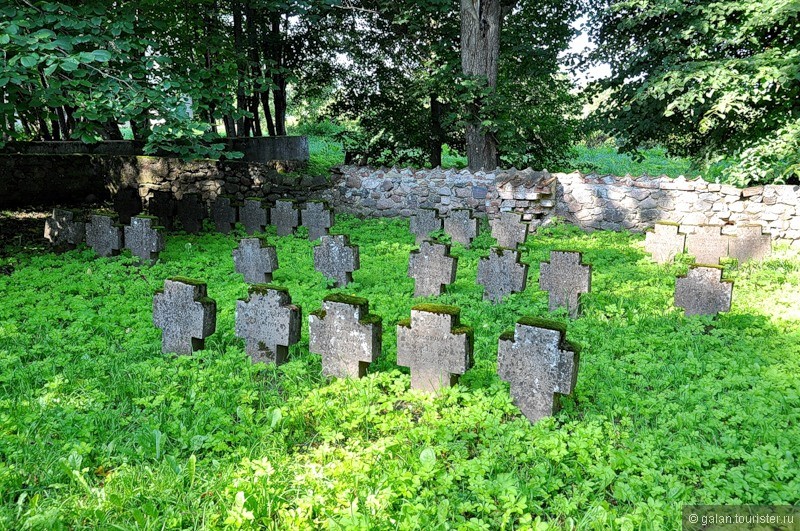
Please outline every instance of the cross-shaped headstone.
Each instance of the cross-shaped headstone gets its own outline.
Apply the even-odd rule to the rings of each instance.
[[[211,208],[212,216],[216,230],[224,234],[229,234],[234,227],[237,220],[237,205],[234,199],[228,196],[219,196],[214,201]]]
[[[233,258],[236,272],[241,273],[244,277],[244,281],[249,284],[260,284],[272,282],[272,274],[278,267],[278,260],[276,250],[274,246],[266,246],[260,238],[246,238],[240,240],[238,248],[233,250]]]
[[[518,244],[524,243],[527,237],[529,229],[529,224],[521,221],[521,214],[514,212],[501,212],[499,218],[490,221],[491,229],[491,234],[497,241],[497,246],[516,249]]]
[[[153,191],[148,203],[148,212],[150,215],[158,218],[162,226],[168,231],[174,231],[174,219],[176,208],[176,203],[170,191]]]
[[[460,309],[452,306],[426,304],[412,307],[410,320],[399,322],[397,328],[397,364],[411,369],[411,387],[428,392],[436,392],[439,388],[453,386],[460,376],[472,366],[473,360],[474,337],[472,328],[460,324]]]
[[[74,249],[80,243],[84,241],[85,233],[85,223],[77,220],[81,213],[76,211],[61,209],[53,209],[52,215],[46,219],[44,231],[44,238],[49,241],[52,245],[58,249]]]
[[[321,354],[322,360],[322,371],[325,376],[359,378],[365,376],[368,365],[376,360],[381,353],[382,343],[382,329],[381,318],[369,313],[369,305],[367,299],[339,294],[331,294],[323,299],[322,309],[309,315],[309,352]]]
[[[454,282],[457,268],[457,258],[450,255],[450,245],[429,241],[423,241],[419,249],[410,253],[409,259],[408,276],[415,279],[415,286],[414,297],[440,295],[443,291],[445,286]]]
[[[678,232],[679,226],[678,224],[663,222],[657,222],[654,227],[654,232],[646,232],[644,248],[650,254],[653,261],[660,264],[671,262],[678,254],[683,253],[685,246],[686,235]]]
[[[444,231],[451,236],[452,241],[459,243],[468,248],[472,240],[478,235],[478,220],[474,218],[470,209],[452,209],[448,217],[444,218]]]
[[[699,315],[715,315],[720,312],[725,312],[730,310],[732,298],[733,282],[728,280],[722,281],[723,268],[716,266],[704,266],[696,265],[691,266],[686,276],[678,277],[676,283],[674,297],[676,307],[684,308],[686,316]]]
[[[352,272],[360,268],[359,247],[355,245],[350,245],[348,236],[343,235],[328,235],[322,237],[319,245],[313,248],[314,268],[327,278],[334,279],[336,287],[343,287],[352,281]]]
[[[489,300],[495,303],[501,302],[504,297],[512,293],[525,291],[528,269],[527,264],[520,263],[520,253],[515,250],[493,247],[488,257],[481,258],[478,265],[477,283],[484,286],[484,300]]]
[[[310,201],[305,204],[305,208],[301,212],[302,225],[308,229],[308,236],[309,240],[314,241],[328,234],[329,229],[333,223],[333,214],[324,201]]]
[[[283,236],[291,235],[299,224],[299,212],[295,206],[295,201],[287,199],[279,199],[271,210],[271,223],[276,226],[276,235]]]
[[[246,340],[246,350],[253,362],[262,362],[280,365],[286,362],[289,347],[300,340],[302,316],[301,308],[293,304],[287,289],[279,286],[261,284],[250,287],[248,300],[237,300],[235,332],[236,336]]]
[[[202,221],[207,217],[206,206],[199,195],[194,193],[183,194],[181,199],[177,202],[177,217],[182,227],[185,232],[194,234],[199,232],[202,228]]]
[[[164,288],[156,292],[153,302],[153,322],[156,327],[162,329],[162,352],[189,355],[195,350],[204,349],[204,339],[215,332],[216,318],[216,302],[207,296],[207,287],[205,283],[183,278],[172,278],[165,281]]]
[[[694,257],[697,264],[714,265],[718,265],[721,258],[728,256],[728,249],[730,237],[726,235],[721,235],[721,226],[698,226],[693,233],[687,234],[686,239],[686,252]]]
[[[137,256],[141,261],[153,263],[158,258],[159,254],[164,248],[164,239],[160,229],[158,217],[140,215],[131,218],[131,224],[124,227],[124,236],[125,248],[130,249],[133,256]]]
[[[558,324],[533,318],[522,318],[516,323],[514,331],[506,332],[500,336],[498,350],[498,377],[510,383],[510,393],[514,402],[529,421],[534,423],[543,418],[557,413],[560,408],[560,395],[569,395],[575,387],[579,362],[579,351],[564,339],[564,331]]]
[[[424,240],[428,238],[430,233],[442,229],[442,220],[439,216],[438,211],[434,209],[420,208],[411,216],[410,223],[410,232],[415,235],[416,244],[420,245]]]
[[[559,308],[566,308],[571,317],[576,318],[580,312],[580,305],[579,294],[590,292],[591,284],[591,265],[581,264],[582,256],[580,252],[558,251],[551,251],[550,262],[541,262],[540,267],[540,289],[549,292],[549,310],[553,311]]]
[[[97,255],[104,257],[117,255],[123,247],[123,230],[121,226],[115,222],[116,213],[92,213],[90,222],[86,226],[86,244],[93,249]]]
[[[737,259],[740,264],[751,260],[762,261],[768,257],[772,252],[771,243],[772,242],[770,234],[763,233],[761,225],[742,225],[737,228],[737,235],[730,240],[730,256]]]
[[[139,214],[143,211],[141,198],[137,188],[125,187],[118,190],[113,197],[113,210],[118,214],[119,223],[126,225],[130,223],[131,217]]]
[[[239,217],[240,221],[244,227],[247,234],[253,234],[257,232],[263,232],[268,222],[268,210],[263,199],[258,198],[246,198],[239,210]]]

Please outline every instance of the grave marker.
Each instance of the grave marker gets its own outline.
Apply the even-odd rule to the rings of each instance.
[[[199,232],[202,228],[202,221],[207,217],[206,206],[198,194],[191,193],[183,195],[181,199],[177,202],[176,210],[177,216],[183,230],[188,233],[195,234]]]
[[[287,289],[282,287],[264,284],[250,286],[248,300],[237,300],[235,332],[236,336],[246,340],[246,350],[253,362],[273,363],[279,365],[286,362],[289,347],[300,340],[300,328],[302,321],[301,307],[293,304]]]
[[[428,238],[430,233],[442,229],[442,219],[439,217],[437,209],[420,208],[411,216],[410,223],[410,232],[415,235],[416,244],[420,245],[424,240]]]
[[[171,193],[166,191],[159,191],[157,190],[152,192],[152,195],[148,203],[148,213],[153,216],[159,219],[161,226],[170,232],[174,230],[174,219],[176,208],[176,203]]]
[[[237,219],[237,205],[233,197],[227,196],[219,196],[214,201],[211,208],[212,216],[216,230],[221,233],[228,234],[234,229]]]
[[[61,209],[55,208],[52,215],[45,220],[44,238],[50,242],[56,249],[74,249],[80,243],[84,241],[85,233],[85,223],[76,219],[82,215],[79,211]]]
[[[166,279],[163,289],[156,292],[153,302],[153,322],[156,327],[162,329],[162,352],[189,355],[195,350],[204,349],[204,339],[215,332],[216,318],[216,302],[208,297],[206,284],[194,280],[182,278]]]
[[[164,242],[163,235],[158,225],[159,219],[151,216],[140,215],[132,218],[129,226],[124,227],[124,236],[125,248],[130,249],[133,256],[139,257],[142,262],[147,262],[154,263],[158,258],[160,253],[164,248]]]
[[[141,198],[137,188],[125,187],[118,190],[113,197],[113,210],[117,213],[120,224],[126,225],[130,223],[130,219],[143,211]]]
[[[455,280],[457,265],[457,258],[450,256],[450,245],[429,241],[423,241],[419,249],[411,252],[409,258],[408,276],[415,279],[415,286],[414,297],[440,295],[443,291],[445,285],[452,284]]]
[[[728,280],[722,281],[723,268],[718,266],[707,266],[695,265],[690,267],[686,276],[678,277],[676,283],[674,297],[676,307],[684,308],[686,316],[699,315],[715,315],[720,312],[726,312],[730,310],[732,298],[733,282]]]
[[[360,268],[359,249],[357,245],[350,245],[348,236],[342,235],[329,235],[322,237],[319,245],[314,248],[313,252],[315,269],[327,278],[334,279],[337,287],[343,287],[352,281],[352,272]]]
[[[534,423],[543,418],[557,413],[560,408],[560,395],[568,395],[575,389],[579,362],[579,350],[565,340],[565,329],[557,323],[526,317],[517,322],[513,331],[508,331],[500,336],[498,350],[498,376],[510,384],[510,393],[514,402],[528,420]]]
[[[239,219],[245,229],[246,233],[251,235],[257,232],[264,232],[265,228],[268,223],[268,211],[264,201],[258,198],[246,198],[243,204],[239,209]]]
[[[453,209],[448,217],[444,218],[444,231],[451,236],[452,241],[459,243],[468,248],[472,240],[478,235],[478,220],[474,218],[470,209]]]
[[[521,214],[514,212],[501,212],[499,218],[490,221],[491,231],[491,235],[497,239],[497,246],[516,249],[519,244],[525,242],[528,234],[530,225],[521,221]]]
[[[249,284],[263,284],[272,282],[272,274],[278,267],[278,260],[276,250],[274,246],[264,245],[264,242],[258,238],[246,238],[240,240],[238,248],[233,250],[233,258],[236,272],[241,273],[244,277],[244,281]]]
[[[753,260],[758,261],[763,261],[772,253],[771,242],[772,242],[770,234],[763,233],[761,225],[742,225],[737,227],[737,235],[730,240],[729,253],[732,258],[736,258],[740,264]]]
[[[676,255],[683,253],[685,247],[686,235],[678,232],[679,224],[664,222],[656,222],[653,232],[647,232],[645,236],[645,241],[644,248],[651,255],[651,259],[655,262],[661,264],[673,261]]]
[[[484,286],[484,300],[489,300],[495,303],[500,303],[504,297],[512,293],[525,291],[528,269],[527,264],[520,263],[520,254],[517,250],[493,247],[488,257],[481,258],[478,265],[477,283]]]
[[[322,358],[322,371],[324,375],[340,378],[359,378],[365,376],[368,365],[376,360],[381,353],[382,343],[382,329],[381,318],[369,313],[369,305],[367,299],[339,294],[331,294],[324,298],[321,310],[309,315],[309,351],[320,354]]]
[[[93,249],[98,256],[107,257],[119,254],[123,246],[123,230],[121,226],[115,222],[115,213],[92,213],[90,222],[86,224],[86,244]]]
[[[549,310],[553,311],[559,308],[566,308],[571,318],[576,318],[580,313],[580,294],[590,292],[591,284],[591,265],[585,265],[581,263],[582,257],[581,253],[565,251],[550,251],[550,262],[542,262],[540,266],[540,289],[549,292]]]
[[[710,265],[718,265],[721,258],[728,256],[728,247],[730,238],[725,235],[721,235],[721,226],[697,226],[694,233],[687,234],[686,239],[686,252],[695,257],[695,263]]]
[[[299,212],[295,206],[295,201],[287,199],[279,199],[271,210],[271,223],[276,226],[276,232],[278,236],[284,236],[291,235],[299,224]]]
[[[440,388],[454,385],[460,376],[472,366],[473,360],[474,337],[472,328],[460,324],[460,309],[456,307],[432,304],[425,304],[412,307],[410,320],[402,321],[397,325],[397,364],[411,369],[411,388],[433,393]]]
[[[301,212],[302,225],[308,229],[308,237],[311,242],[329,234],[329,229],[333,223],[333,213],[328,207],[327,203],[323,201],[310,201],[305,204],[305,208]]]

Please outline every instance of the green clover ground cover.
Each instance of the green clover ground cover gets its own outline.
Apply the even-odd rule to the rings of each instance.
[[[0,281],[0,529],[155,529],[228,527],[366,529],[679,528],[681,503],[797,503],[800,490],[800,259],[785,250],[763,265],[748,265],[725,272],[735,283],[733,310],[717,318],[686,318],[671,305],[674,276],[687,270],[686,259],[668,267],[649,264],[638,235],[599,232],[589,235],[566,225],[542,230],[524,245],[523,260],[531,264],[528,288],[497,307],[482,302],[482,288],[475,284],[477,261],[494,241],[484,232],[470,250],[453,247],[459,259],[457,281],[442,297],[424,299],[462,307],[462,321],[475,327],[475,365],[456,386],[432,397],[410,391],[407,371],[396,368],[395,326],[417,302],[405,268],[414,243],[405,220],[361,220],[340,217],[334,229],[360,245],[362,266],[347,289],[326,290],[326,281],[312,269],[312,244],[300,237],[266,237],[277,249],[281,266],[273,276],[303,308],[303,338],[283,367],[252,365],[234,331],[235,302],[248,292],[230,257],[237,237],[213,234],[169,236],[162,260],[152,267],[139,267],[127,256],[103,260],[84,248],[61,255],[18,254],[4,261],[16,269]],[[498,336],[523,315],[550,316],[568,325],[568,338],[582,347],[577,388],[558,415],[531,426],[509,399],[508,387],[495,374]],[[308,352],[307,317],[331,291],[366,297],[385,325],[383,354],[363,380],[322,380],[319,357]],[[153,292],[171,275],[203,279],[218,305],[217,332],[190,358],[160,353],[160,331],[151,326]],[[573,321],[547,312],[547,294],[538,290],[538,265],[555,248],[579,249],[593,266],[593,291],[585,300],[585,316]]]

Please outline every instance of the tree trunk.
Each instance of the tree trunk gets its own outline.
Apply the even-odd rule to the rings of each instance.
[[[468,77],[484,78],[491,89],[495,88],[497,83],[501,25],[504,17],[511,9],[515,2],[506,0],[460,0],[461,28],[461,57],[463,74]],[[467,155],[470,169],[475,170],[485,169],[490,170],[498,166],[498,147],[495,137],[481,128],[482,103],[479,99],[467,106],[469,120],[466,130]]]
[[[441,123],[442,111],[442,105],[435,93],[430,96],[431,128],[429,147],[430,153],[430,163],[433,168],[441,166],[442,162],[443,131]]]
[[[246,74],[246,68],[243,60],[237,54],[237,79],[236,98],[237,108],[240,114],[247,110],[244,82]],[[243,21],[241,0],[234,0],[232,8],[234,47],[237,52],[243,49],[242,26]],[[246,118],[242,114],[236,122],[235,134],[242,136],[247,136],[246,127]]]
[[[268,88],[260,93],[260,96],[267,124],[268,136],[276,136],[276,132],[274,123],[269,103],[270,92]]]
[[[281,15],[277,13],[270,16],[271,27],[270,38],[270,42],[275,71],[272,76],[274,87],[272,91],[273,93],[275,131],[278,136],[286,135],[285,121],[286,115],[286,80],[283,71],[283,45],[281,31]]]

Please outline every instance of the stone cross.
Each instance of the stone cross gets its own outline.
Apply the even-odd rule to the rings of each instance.
[[[468,248],[472,240],[478,235],[478,220],[472,216],[472,210],[468,209],[452,209],[448,217],[444,218],[444,232],[451,236],[452,241],[459,243]]]
[[[520,253],[515,250],[493,247],[488,257],[481,258],[478,265],[477,283],[484,286],[484,300],[489,300],[495,303],[500,303],[504,297],[512,293],[524,291],[527,281],[528,265],[520,263]]]
[[[236,336],[246,340],[246,350],[253,362],[273,363],[279,365],[286,363],[289,347],[299,341],[301,334],[302,312],[299,306],[293,304],[287,288],[262,284],[250,287],[248,300],[237,300],[235,332]]]
[[[415,287],[414,296],[418,297],[442,294],[445,285],[449,285],[455,281],[457,266],[457,258],[450,255],[450,245],[428,241],[423,241],[419,249],[410,253],[409,259],[408,276],[415,279]]]
[[[324,297],[321,311],[309,315],[309,351],[320,354],[322,358],[322,371],[324,375],[340,378],[359,378],[365,376],[368,365],[377,359],[382,350],[382,326],[380,317],[370,314],[367,299],[339,294],[334,294]]]
[[[237,206],[233,198],[226,196],[218,196],[212,204],[211,211],[216,230],[221,233],[228,235],[235,226],[237,219]]]
[[[410,232],[415,235],[416,243],[419,246],[424,240],[428,238],[430,233],[442,229],[442,219],[439,217],[437,209],[420,208],[411,216],[410,223]]]
[[[460,311],[458,307],[432,304],[425,304],[412,307],[410,320],[402,321],[397,325],[397,363],[401,366],[409,367],[411,371],[411,388],[433,393],[440,388],[454,385],[460,376],[472,366],[473,360],[474,337],[472,328],[461,325],[459,319]]]
[[[156,327],[162,329],[162,352],[189,355],[195,350],[204,349],[204,339],[215,332],[216,318],[216,302],[207,296],[207,288],[205,283],[183,278],[172,278],[165,281],[164,288],[156,292],[153,302],[153,322]]]
[[[679,225],[673,223],[657,222],[654,226],[654,232],[646,232],[644,248],[650,254],[653,261],[657,263],[662,264],[673,261],[677,254],[683,253],[685,247],[686,235],[678,232]]]
[[[124,236],[125,248],[130,249],[133,256],[137,256],[141,261],[153,263],[158,259],[160,253],[164,248],[164,241],[163,236],[158,225],[159,219],[154,217],[141,215],[131,218],[131,224],[124,227]]]
[[[278,236],[284,236],[291,235],[299,224],[299,212],[295,206],[295,202],[287,199],[280,199],[276,201],[275,207],[271,208],[271,223],[276,226],[276,232]]]
[[[95,213],[91,215],[91,220],[86,226],[86,244],[93,249],[97,255],[104,257],[117,255],[123,247],[123,230],[121,226],[115,222],[115,218],[116,214],[110,213]]]
[[[192,193],[184,194],[177,204],[176,210],[177,216],[183,230],[188,233],[195,234],[199,232],[202,228],[202,221],[207,217],[206,206],[198,194]]]
[[[770,234],[763,233],[761,225],[742,225],[737,228],[737,235],[730,240],[730,256],[737,259],[741,264],[751,260],[762,261],[766,259],[772,252],[771,243],[772,242]]]
[[[263,200],[259,198],[246,198],[243,204],[239,209],[239,218],[247,234],[253,234],[257,232],[263,232],[268,222],[268,210]]]
[[[330,235],[322,237],[319,245],[313,248],[314,268],[327,278],[334,279],[336,287],[343,287],[352,281],[352,272],[360,268],[359,247],[355,245],[350,245],[348,236],[343,235]]]
[[[527,237],[529,229],[529,224],[521,222],[521,214],[514,212],[501,212],[499,219],[490,220],[491,230],[491,235],[497,239],[497,246],[516,249],[518,244],[524,243]]]
[[[329,229],[333,223],[333,214],[326,203],[322,201],[310,201],[305,204],[305,208],[301,212],[302,225],[308,228],[308,237],[310,241],[316,240],[329,233]]]
[[[728,249],[730,237],[721,234],[721,226],[697,226],[694,233],[687,234],[686,239],[686,252],[694,257],[697,264],[714,265],[718,265],[721,258],[728,256]]]
[[[549,292],[549,310],[553,311],[559,308],[566,308],[571,318],[576,318],[580,313],[579,294],[590,292],[591,284],[591,265],[581,264],[582,256],[580,252],[556,251],[551,251],[550,262],[542,262],[540,266],[540,289]]]
[[[514,331],[510,331],[500,336],[498,350],[498,376],[510,384],[510,393],[515,403],[527,419],[533,423],[558,412],[560,408],[560,395],[568,395],[575,389],[579,362],[579,351],[564,339],[564,330],[556,323],[530,318],[522,318],[516,323]]]
[[[120,224],[126,225],[130,223],[131,217],[139,214],[143,211],[141,198],[137,188],[125,187],[118,190],[113,197],[113,210],[117,213]]]
[[[171,192],[157,190],[152,192],[152,195],[148,203],[148,212],[150,215],[158,218],[162,226],[168,231],[174,231],[174,219],[176,208],[176,204]]]
[[[258,238],[246,238],[240,240],[238,248],[233,250],[233,258],[236,272],[241,273],[244,277],[244,281],[249,284],[260,284],[272,282],[272,274],[278,267],[278,261],[275,246],[265,246],[263,241]]]
[[[684,308],[686,316],[699,315],[715,315],[719,312],[726,312],[730,310],[732,298],[733,281],[722,281],[723,268],[716,266],[705,266],[695,265],[690,267],[686,276],[678,277],[676,283],[674,297],[676,307]]]
[[[74,249],[80,243],[84,241],[85,233],[85,222],[77,221],[76,217],[80,216],[81,212],[56,208],[50,217],[46,219],[44,231],[44,238],[49,241],[52,245],[59,249]]]

